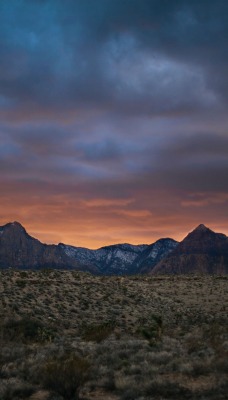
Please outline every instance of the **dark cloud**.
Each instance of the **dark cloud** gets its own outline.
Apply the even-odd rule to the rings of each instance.
[[[118,1],[100,0],[96,2],[88,1],[30,1],[1,2],[0,25],[1,41],[0,45],[1,73],[0,84],[3,102],[8,105],[8,110],[23,109],[41,111],[46,109],[69,112],[73,109],[97,107],[120,112],[158,114],[177,112],[189,112],[204,107],[209,108],[219,101],[220,96],[227,99],[227,71],[226,45],[228,36],[227,11],[227,2],[221,1],[216,2],[161,1]]]
[[[202,222],[200,215],[207,221],[215,223],[216,217],[223,225],[227,202],[228,148],[227,117],[228,81],[227,76],[228,2],[207,0],[66,0],[14,0],[0,2],[0,181],[2,189],[0,203],[8,218],[40,221],[40,236],[47,237],[43,227],[48,221],[55,226],[58,218],[62,230],[72,216],[72,238],[74,221],[78,220],[82,241],[88,240],[89,228],[97,229],[97,237],[103,238],[106,225],[108,225],[107,237],[126,241],[126,236],[136,238],[139,233],[145,238],[160,234],[177,223],[176,231],[182,231],[185,223],[191,228],[190,221]]]

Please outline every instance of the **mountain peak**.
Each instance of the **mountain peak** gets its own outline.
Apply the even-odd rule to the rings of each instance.
[[[214,232],[214,231],[207,227],[203,224],[201,224],[199,225],[187,235],[186,240],[187,238],[200,237],[206,237],[213,236],[213,237],[218,234]]]
[[[27,234],[26,230],[25,229],[19,222],[15,221],[14,222],[10,222],[0,227],[1,235],[4,233],[8,235],[14,234],[12,235],[18,235]]]
[[[14,221],[9,224],[13,226],[22,227],[23,229],[23,226],[21,225],[22,224],[17,221]]]
[[[5,227],[7,227],[11,229],[23,231],[25,231],[25,229],[19,222],[15,221],[13,222],[11,222],[5,225]]]
[[[203,224],[198,225],[195,229],[195,231],[199,231],[204,232],[209,230],[209,228],[208,228]]]
[[[222,274],[228,272],[227,265],[228,267],[228,238],[224,235],[213,231],[205,226],[204,224],[201,224],[187,235],[172,252],[170,252],[166,258],[156,265],[152,273],[199,273]]]

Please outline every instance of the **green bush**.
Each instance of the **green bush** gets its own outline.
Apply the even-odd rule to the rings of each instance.
[[[79,398],[79,392],[80,388],[86,381],[88,376],[88,372],[90,365],[87,360],[79,357],[73,354],[67,355],[67,354],[59,358],[53,358],[47,361],[43,367],[41,372],[41,376],[42,384],[44,388],[52,391],[62,396],[67,400],[75,400]]]

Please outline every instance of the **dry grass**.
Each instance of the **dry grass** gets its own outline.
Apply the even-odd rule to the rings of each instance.
[[[0,338],[1,342],[0,355],[0,400],[33,399],[64,399],[51,386],[48,391],[42,373],[50,360],[71,357],[90,367],[88,374],[80,383],[79,397],[83,399],[124,400],[175,399],[217,400],[227,398],[228,384],[226,379],[228,366],[227,360],[228,340],[227,332],[228,298],[228,277],[192,276],[174,276],[96,277],[86,274],[70,271],[0,271]]]

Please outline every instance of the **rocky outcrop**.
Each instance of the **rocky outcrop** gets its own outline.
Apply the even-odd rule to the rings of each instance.
[[[67,256],[60,246],[43,244],[36,239],[28,235],[26,231],[21,224],[17,222],[13,222],[0,227],[0,268],[36,269],[45,268],[72,269],[82,269],[79,263]]]
[[[154,274],[161,273],[166,274],[182,274],[197,273],[220,274],[228,274],[228,237],[223,234],[214,232],[202,224],[197,227],[197,228],[187,235],[187,237],[181,242],[178,245],[173,251],[169,253],[167,257],[163,259],[152,269],[151,273]]]

